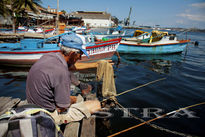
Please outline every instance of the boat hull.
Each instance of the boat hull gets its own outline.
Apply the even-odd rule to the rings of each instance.
[[[137,44],[126,42],[121,42],[117,50],[119,52],[123,53],[127,53],[144,54],[170,54],[183,52],[187,45],[189,41],[190,40],[185,40],[183,41],[182,41],[175,43],[158,44],[151,44],[141,43]]]
[[[53,50],[50,48],[44,49],[43,51],[39,49],[34,50],[34,49],[29,51],[15,50],[14,51],[3,49],[0,50],[0,64],[2,65],[20,67],[29,67],[35,63],[38,59],[45,54],[53,52],[60,52],[60,48],[58,47],[57,49],[56,46]],[[96,42],[95,45],[86,47],[87,52],[89,56],[89,58],[83,54],[81,60],[78,61],[81,62],[94,62],[101,59],[110,59],[116,51],[119,45],[121,39],[112,39],[112,40],[101,42]]]

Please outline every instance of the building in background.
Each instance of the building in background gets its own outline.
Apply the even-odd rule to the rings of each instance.
[[[10,16],[2,17],[4,16],[0,15],[0,27],[6,28],[7,27],[11,26],[12,24],[12,17]]]
[[[59,23],[64,24],[67,26],[80,26],[99,27],[110,27],[117,26],[118,24],[118,20],[116,17],[112,17],[110,13],[99,11],[78,11],[70,13],[62,12],[62,11],[57,13],[59,13]],[[36,26],[50,27],[52,28],[56,26],[57,9],[51,8],[49,5],[48,8],[38,7],[39,12],[37,13],[35,13],[29,10],[26,10],[26,16],[24,15],[18,15],[16,22],[16,28],[19,26],[25,26],[29,27]],[[5,26],[11,27],[12,25],[12,23],[11,16],[4,17],[0,16],[0,27],[7,27]]]
[[[111,27],[115,25],[116,24],[112,21],[112,17],[111,14],[107,13],[107,12],[91,11],[75,11],[77,12],[73,12],[68,15],[71,17],[75,17],[80,18],[84,21],[84,25],[86,26],[93,27]]]

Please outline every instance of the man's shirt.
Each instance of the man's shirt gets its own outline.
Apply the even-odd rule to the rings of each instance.
[[[56,107],[57,106],[61,108],[65,108],[69,107],[70,103],[70,86],[71,82],[70,77],[70,72],[68,71],[68,67],[66,62],[64,58],[61,54],[62,53],[48,53],[40,58],[31,68],[29,72],[27,77],[26,88],[26,95],[28,103],[30,103],[35,104],[46,109],[50,111],[55,111]]]

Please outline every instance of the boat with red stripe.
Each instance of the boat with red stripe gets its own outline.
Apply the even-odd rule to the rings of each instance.
[[[60,48],[57,43],[49,43],[49,41],[55,39],[59,39],[60,36],[64,35],[66,34],[61,34],[61,35],[55,36],[44,40],[40,39],[24,39],[22,40],[18,43],[0,43],[0,61],[1,65],[13,66],[22,67],[28,67],[35,63],[42,55],[53,52],[60,52]],[[121,38],[115,38],[117,39],[113,39],[105,41],[87,41],[85,45],[86,47],[87,53],[89,54],[89,58],[87,58],[83,53],[82,58],[79,62],[94,62],[101,59],[110,59],[116,51],[118,47],[121,40]],[[85,38],[88,39],[90,38]]]

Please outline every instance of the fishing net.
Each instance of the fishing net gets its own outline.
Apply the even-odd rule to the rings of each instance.
[[[116,90],[114,78],[114,73],[112,65],[107,61],[103,60],[99,61],[98,60],[97,75],[97,81],[101,81],[101,80],[103,81],[102,86],[102,96],[104,97],[108,97],[113,96],[113,99],[115,95],[116,97]]]

